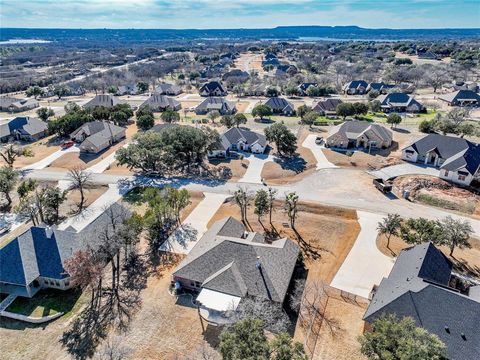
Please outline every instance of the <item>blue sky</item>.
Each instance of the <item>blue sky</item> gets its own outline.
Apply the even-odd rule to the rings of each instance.
[[[272,27],[284,25],[355,25],[372,28],[415,28],[480,27],[480,0],[296,0],[0,0],[0,23],[2,27],[82,28],[237,28]]]

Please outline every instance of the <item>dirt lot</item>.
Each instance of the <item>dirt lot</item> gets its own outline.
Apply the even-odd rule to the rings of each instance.
[[[209,167],[215,169],[226,167],[230,169],[232,173],[232,177],[227,181],[232,182],[237,182],[244,175],[247,170],[249,163],[248,159],[239,160],[241,159],[210,159],[208,163]]]
[[[291,160],[287,160],[285,163],[275,162],[269,162],[264,165],[261,175],[269,185],[280,185],[298,181],[314,172],[316,168],[316,161],[314,156],[310,150],[302,146],[301,145],[310,132],[305,127],[299,130],[297,137],[297,151],[299,156]],[[271,151],[275,154],[275,148]]]
[[[54,136],[50,136],[33,143],[28,143],[24,146],[32,150],[33,156],[31,157],[26,157],[22,156],[17,158],[14,164],[14,168],[21,168],[34,163],[50,155],[60,149],[61,142],[55,140]],[[6,165],[3,159],[4,158],[0,158],[0,166]]]
[[[449,256],[450,251],[448,247],[443,246],[439,248],[455,265],[458,271],[475,276],[480,279],[480,239],[476,238],[472,238],[470,242],[472,249],[460,249],[456,248],[452,257]],[[383,234],[377,237],[377,246],[381,252],[390,257],[396,257],[402,249],[412,246],[406,243],[398,237],[391,236],[390,243],[388,249],[386,238]]]
[[[469,215],[476,218],[480,217],[480,197],[469,190],[457,187],[448,182],[438,178],[430,176],[402,176],[394,179],[394,190],[398,197],[406,190],[410,191],[410,198],[415,201],[428,205],[450,210]]]

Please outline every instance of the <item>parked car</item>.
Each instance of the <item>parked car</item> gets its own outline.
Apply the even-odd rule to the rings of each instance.
[[[323,142],[323,137],[319,136],[317,136],[315,140],[315,142],[317,145],[321,145]]]
[[[61,146],[62,149],[67,149],[73,146],[76,143],[72,140],[68,140],[70,141],[65,141]]]
[[[373,184],[374,184],[376,188],[384,193],[387,193],[392,191],[392,184],[380,178],[378,178],[373,180]]]

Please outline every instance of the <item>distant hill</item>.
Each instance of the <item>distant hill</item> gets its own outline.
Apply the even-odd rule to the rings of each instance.
[[[370,29],[353,26],[282,26],[269,29],[209,29],[205,30],[193,29],[172,30],[164,29],[42,29],[20,28],[0,28],[0,41],[6,41],[16,39],[39,39],[57,42],[73,42],[77,43],[92,42],[98,43],[106,41],[112,44],[117,43],[147,42],[160,41],[207,39],[235,39],[252,40],[267,39],[290,40],[328,39],[335,40],[421,40],[455,39],[470,38],[480,38],[480,29]]]

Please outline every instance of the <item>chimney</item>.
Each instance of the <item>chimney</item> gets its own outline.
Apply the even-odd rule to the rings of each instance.
[[[257,256],[256,264],[256,268],[260,270],[262,266],[261,264],[260,257],[261,256]]]
[[[45,233],[48,238],[51,238],[53,234],[53,229],[49,226],[48,225],[45,229]]]

